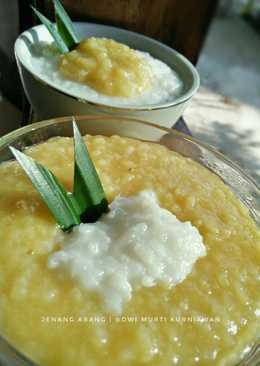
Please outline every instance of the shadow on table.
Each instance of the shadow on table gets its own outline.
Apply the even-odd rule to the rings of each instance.
[[[215,121],[210,124],[210,130],[201,130],[195,131],[195,136],[199,139],[208,143],[216,148],[221,152],[225,154],[232,160],[236,162],[246,171],[259,183],[260,181],[260,142],[255,140],[255,130],[250,129],[239,131],[232,126],[221,123],[217,121]],[[252,150],[259,148],[259,159],[256,155]]]

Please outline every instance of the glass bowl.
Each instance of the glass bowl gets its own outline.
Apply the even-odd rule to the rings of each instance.
[[[75,118],[82,134],[99,134],[110,136],[114,134],[162,144],[186,157],[193,159],[219,176],[230,188],[249,210],[256,223],[260,228],[260,190],[256,183],[248,176],[235,164],[227,158],[210,147],[196,140],[181,133],[146,122],[138,120],[118,117],[104,116],[77,116]],[[13,157],[9,149],[9,144],[21,150],[32,145],[37,144],[55,136],[73,136],[71,117],[62,117],[32,124],[12,132],[1,138],[0,139],[0,163],[12,159]],[[28,359],[19,352],[2,337],[0,335],[0,366],[36,366],[36,364]],[[260,364],[260,343],[251,346],[253,347],[236,366],[256,366]]]

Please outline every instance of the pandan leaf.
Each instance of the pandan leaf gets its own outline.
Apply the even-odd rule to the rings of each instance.
[[[73,24],[67,13],[59,0],[53,0],[54,5],[55,9],[55,12],[57,27],[58,32],[69,49],[73,49],[79,42],[79,41],[75,33],[73,26]]]
[[[35,161],[30,157],[10,146],[11,150],[16,159],[23,169],[41,196],[43,200],[50,210],[56,221],[64,231],[70,230],[73,226],[78,225],[80,221],[79,211],[77,211],[77,204],[76,204],[73,196],[69,193],[67,193],[64,187],[57,179],[51,171]]]
[[[63,53],[69,52],[69,48],[64,41],[62,37],[59,33],[55,25],[55,24],[50,21],[42,14],[36,9],[33,6],[32,8],[33,10],[42,23],[43,23],[48,30],[52,36],[60,52]]]
[[[73,193],[67,192],[64,187],[50,170],[43,166],[27,155],[12,147],[10,148],[14,156],[27,175],[49,209],[57,222],[63,231],[68,231],[74,226],[84,222],[94,222],[104,213],[108,211],[108,203],[100,180],[83,139],[74,120],[73,119],[74,143],[74,184]]]
[[[100,180],[94,165],[91,159],[85,143],[74,120],[73,119],[74,141],[75,164],[74,167],[74,185],[73,194],[80,208],[81,217],[83,221],[95,221],[103,213],[107,211],[108,207],[108,203]]]

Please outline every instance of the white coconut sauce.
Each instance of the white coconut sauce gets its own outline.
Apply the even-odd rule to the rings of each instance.
[[[82,287],[99,294],[106,311],[116,314],[122,313],[124,304],[131,300],[134,290],[143,287],[150,287],[160,284],[173,287],[184,280],[190,273],[196,261],[201,257],[206,255],[206,250],[201,236],[197,229],[189,222],[181,222],[169,211],[160,207],[157,199],[154,193],[150,191],[143,191],[137,195],[127,198],[118,196],[111,204],[109,213],[104,215],[95,223],[82,224],[74,228],[73,232],[65,235],[62,249],[50,255],[48,261],[49,268],[55,269],[65,276],[69,276],[76,281]]]

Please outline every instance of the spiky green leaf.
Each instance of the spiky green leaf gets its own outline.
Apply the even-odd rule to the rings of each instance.
[[[74,187],[73,194],[80,207],[81,217],[87,221],[94,221],[103,213],[107,211],[108,207],[108,202],[106,198],[104,190],[94,165],[91,159],[85,143],[74,120],[73,119],[74,142],[74,152],[75,156],[74,173]]]
[[[36,9],[33,6],[32,8],[33,10],[42,23],[43,23],[48,30],[52,36],[60,52],[63,53],[69,52],[69,47],[68,47],[59,33],[55,25],[55,24],[50,21],[42,14]]]
[[[66,231],[70,229],[74,226],[80,224],[80,216],[77,210],[77,205],[72,195],[66,191],[63,185],[61,184],[50,170],[35,161],[30,157],[10,146],[10,148],[14,156],[25,172],[41,196],[43,200],[48,207],[57,222],[60,226],[62,230]]]
[[[73,27],[73,24],[67,13],[59,0],[53,0],[55,11],[56,21],[57,25],[57,29],[60,35],[65,43],[69,49],[73,49],[79,42],[79,41]]]

